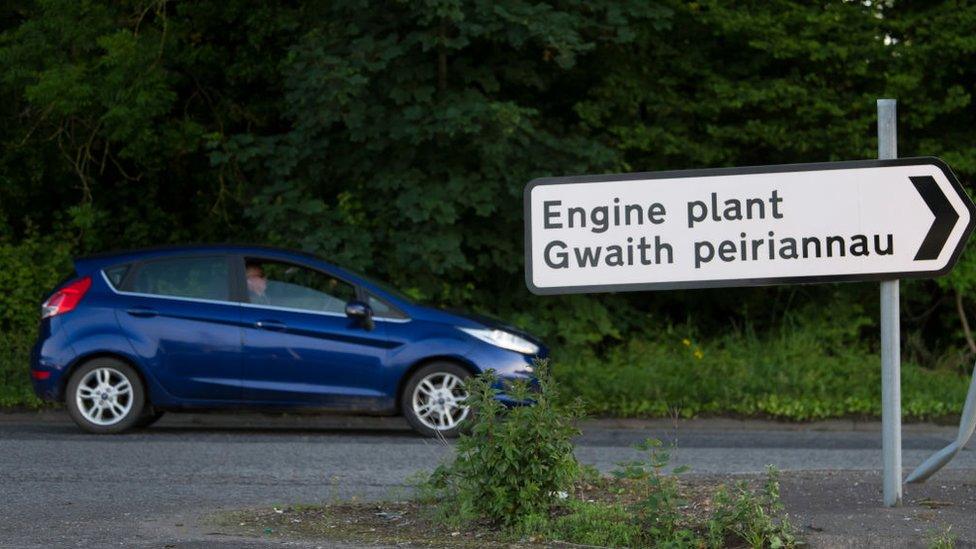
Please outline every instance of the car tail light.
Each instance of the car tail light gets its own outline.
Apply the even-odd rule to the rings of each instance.
[[[37,370],[31,370],[30,373],[31,377],[35,380],[45,380],[49,379],[51,375],[51,371]]]
[[[42,312],[42,319],[69,312],[75,308],[91,286],[91,277],[85,277],[70,283],[57,291],[46,300],[41,306]]]

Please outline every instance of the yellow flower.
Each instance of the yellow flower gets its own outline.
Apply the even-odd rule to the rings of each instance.
[[[694,352],[694,357],[695,355],[696,359],[700,360],[703,358],[703,354],[701,350],[697,349]]]
[[[686,338],[682,340],[682,344],[687,347],[690,347],[691,343],[692,342],[688,339]]]

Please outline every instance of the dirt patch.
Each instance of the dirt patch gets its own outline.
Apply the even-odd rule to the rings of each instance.
[[[576,544],[530,537],[514,539],[492,524],[475,522],[456,529],[447,528],[434,520],[434,512],[429,505],[416,501],[365,502],[341,502],[319,505],[289,505],[224,513],[212,519],[223,529],[249,536],[262,538],[295,539],[389,546],[444,547],[474,548],[491,547],[581,547]],[[642,483],[626,479],[600,479],[578,483],[568,497],[585,502],[615,503],[625,505],[635,504],[644,496]],[[686,477],[679,481],[684,502],[680,509],[689,523],[700,523],[713,512],[713,497],[720,485],[729,483],[730,477]],[[758,488],[763,478],[752,476],[731,478],[731,481],[745,481],[751,488]],[[570,512],[566,507],[558,505],[551,511],[554,517]]]

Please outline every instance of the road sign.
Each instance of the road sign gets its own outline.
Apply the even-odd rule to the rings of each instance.
[[[532,293],[549,294],[741,286],[942,276],[952,268],[974,227],[976,208],[948,166],[937,158],[898,159],[535,179],[524,189],[526,282]]]

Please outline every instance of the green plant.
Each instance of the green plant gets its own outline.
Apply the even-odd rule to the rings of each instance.
[[[634,518],[632,511],[623,505],[573,500],[566,504],[566,514],[558,516],[550,521],[538,525],[534,533],[543,533],[546,539],[590,546],[613,547],[630,547],[641,546],[644,537],[639,523]]]
[[[757,494],[750,490],[744,481],[720,488],[714,498],[716,507],[712,516],[707,523],[706,537],[709,547],[724,547],[730,539],[740,540],[754,548],[770,547],[774,548],[795,546],[796,542],[794,530],[780,500],[778,472],[770,466],[762,490]]]
[[[599,350],[582,346],[557,349],[555,374],[568,393],[584,399],[589,412],[596,415],[671,417],[675,409],[684,417],[720,414],[769,417],[799,421],[842,416],[877,416],[880,412],[878,352],[853,332],[825,326],[820,313],[810,310],[809,314],[787,319],[782,326],[759,333],[746,326],[718,336],[702,337],[692,326],[666,327]],[[903,410],[907,418],[922,419],[961,413],[969,379],[947,370],[935,371],[907,361],[903,366]],[[830,303],[823,308],[837,314],[843,310],[843,304]],[[859,318],[844,318],[837,323],[861,326]]]
[[[573,422],[582,416],[579,404],[564,404],[559,401],[557,389],[552,379],[548,362],[536,362],[537,390],[532,391],[527,381],[516,381],[505,390],[516,402],[526,402],[532,405],[507,407],[496,399],[498,381],[492,371],[469,380],[469,403],[473,417],[468,433],[462,434],[457,444],[457,453],[454,461],[438,468],[431,477],[431,485],[441,493],[443,507],[451,509],[451,515],[488,520],[510,526],[541,515],[547,515],[554,504],[579,476],[581,470],[573,454],[572,437],[579,433]]]
[[[951,525],[946,525],[938,530],[934,530],[930,532],[927,541],[928,547],[931,549],[953,549],[956,545],[957,535],[951,531]]]
[[[670,464],[670,452],[664,449],[662,441],[655,439],[648,439],[642,443],[635,445],[635,449],[646,453],[646,459],[620,463],[621,468],[612,472],[614,476],[638,481],[641,498],[635,508],[645,525],[646,534],[655,545],[682,545],[695,537],[692,531],[682,526],[682,509],[688,502],[682,497],[677,475],[688,471],[688,466],[678,466],[669,474],[664,470]]]
[[[59,237],[43,237],[32,235],[17,243],[0,242],[0,285],[4,294],[0,304],[0,406],[40,406],[41,402],[34,395],[29,383],[28,372],[29,352],[35,338],[40,316],[39,305],[44,293],[54,287],[71,269],[69,244]]]
[[[681,466],[670,469],[671,450],[659,440],[649,439],[634,447],[642,453],[639,459],[621,462],[607,479],[592,467],[580,466],[573,457],[572,436],[578,433],[572,422],[582,416],[579,404],[560,404],[558,388],[547,363],[537,364],[538,392],[531,392],[526,382],[518,382],[506,390],[510,397],[533,405],[507,408],[497,400],[497,380],[491,372],[468,381],[473,420],[470,430],[459,439],[455,461],[438,467],[432,475],[417,486],[418,501],[434,511],[434,521],[443,528],[502,526],[504,538],[614,547],[720,547],[745,544],[755,547],[793,547],[797,541],[780,499],[777,473],[772,468],[758,494],[745,483],[720,487],[714,498],[715,512],[706,520],[691,510],[688,495],[678,476],[689,468]],[[699,504],[706,495],[700,491],[691,493]]]

